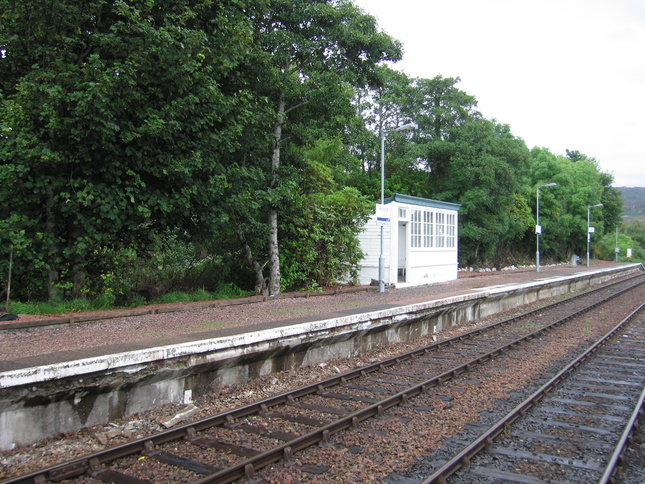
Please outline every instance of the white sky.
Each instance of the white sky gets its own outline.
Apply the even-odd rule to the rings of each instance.
[[[380,28],[404,44],[404,59],[393,67],[413,77],[432,78],[437,75],[461,78],[456,87],[477,98],[479,110],[485,118],[509,125],[513,134],[525,140],[529,148],[536,146],[549,148],[556,155],[565,155],[565,149],[576,150],[598,160],[601,170],[615,175],[614,186],[645,186],[645,0],[354,0],[353,3],[377,18]]]

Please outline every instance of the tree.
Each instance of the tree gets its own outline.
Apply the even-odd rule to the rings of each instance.
[[[258,214],[265,212],[268,241],[266,249],[270,275],[266,292],[277,295],[281,290],[279,244],[279,211],[288,205],[294,181],[288,179],[289,170],[284,167],[284,157],[297,156],[299,138],[308,134],[301,129],[307,122],[320,126],[321,119],[329,119],[329,108],[335,105],[334,95],[344,86],[361,86],[378,81],[376,66],[384,60],[399,60],[401,53],[400,45],[378,29],[374,18],[364,13],[348,1],[318,0],[303,2],[296,0],[270,0],[268,10],[255,18],[255,42],[266,55],[258,57],[258,76],[263,82],[257,85],[256,95],[272,103],[274,115],[272,126],[267,128],[271,134],[271,146],[267,156],[264,173],[265,186],[260,189],[262,202]],[[262,282],[264,268],[245,234],[249,227],[257,227],[260,222],[256,217],[241,226],[241,238],[249,263],[256,272],[256,286],[264,290]],[[251,158],[252,164],[263,163],[261,159]]]
[[[434,193],[438,192],[450,168],[450,164],[455,152],[454,138],[460,133],[461,128],[482,117],[476,109],[477,105],[476,98],[455,87],[461,80],[457,78],[444,78],[438,75],[432,79],[415,79],[412,91],[412,95],[408,103],[407,110],[418,127],[414,135],[415,141],[418,145],[417,152],[418,157],[425,162],[427,171],[432,173],[429,182],[429,192]]]
[[[612,176],[600,171],[596,160],[588,157],[579,152],[568,153],[567,157],[555,155],[545,148],[534,148],[531,152],[531,183],[534,187],[539,184],[557,182],[557,186],[541,192],[541,224],[543,228],[541,239],[541,250],[557,260],[567,260],[574,254],[586,253],[587,233],[587,208],[602,202],[605,206],[591,210],[593,224],[596,229],[594,239],[601,239],[606,229],[612,229],[620,219],[622,208],[622,202],[618,197],[617,191],[610,186],[613,180]],[[522,244],[527,247],[534,242],[534,233],[527,233]]]
[[[148,2],[144,1],[94,0],[79,3],[66,0],[2,1],[0,79],[4,105],[0,117],[5,136],[0,151],[0,221],[13,220],[31,243],[30,264],[35,271],[46,269],[49,298],[57,298],[65,287],[80,295],[98,247],[143,246],[154,234],[179,226],[194,234],[213,211],[213,203],[223,192],[226,182],[222,177],[221,159],[237,147],[245,94],[227,92],[236,77],[236,70],[253,46],[248,15],[253,3],[235,0],[190,2],[186,0]]]
[[[603,172],[599,172],[599,181],[602,187],[601,203],[603,203],[603,208],[602,212],[603,216],[603,222],[607,229],[618,226],[622,223],[622,216],[624,201],[619,190],[613,187],[614,178],[611,174]]]
[[[623,229],[623,233],[627,235],[645,250],[645,223],[639,220],[633,220],[625,225]]]
[[[361,160],[361,170],[354,173],[351,179],[352,183],[375,200],[380,200],[381,135],[384,134],[385,158],[385,189],[388,194],[397,191],[419,196],[427,182],[427,171],[416,162],[417,154],[416,145],[412,140],[414,135],[412,131],[397,132],[396,128],[411,122],[413,114],[408,107],[412,104],[413,92],[413,80],[403,73],[386,66],[379,66],[378,72],[382,80],[380,85],[367,87],[358,91],[354,101],[360,119],[350,132],[352,142],[351,151]]]
[[[565,152],[566,153],[566,157],[570,159],[573,163],[574,162],[580,161],[586,159],[586,157],[584,154],[577,150],[572,150],[566,149]]]
[[[287,287],[300,288],[325,287],[341,282],[355,283],[358,276],[358,268],[363,255],[358,238],[359,234],[373,209],[373,204],[369,202],[354,188],[346,187],[340,190],[329,193],[318,192],[302,197],[302,203],[297,206],[298,213],[289,224],[283,226],[282,248],[285,278],[283,282]]]
[[[444,170],[444,178],[434,181],[436,188],[435,197],[441,200],[450,200],[461,204],[460,217],[460,261],[467,264],[492,260],[503,249],[523,235],[530,220],[528,206],[520,198],[522,175],[528,169],[529,153],[523,141],[513,136],[508,127],[478,117],[451,132],[454,150]]]
[[[618,234],[618,245],[616,245],[616,237],[614,233],[607,232],[596,244],[596,252],[599,258],[606,260],[615,260],[616,257],[615,248],[619,248],[618,260],[621,262],[645,262],[645,248],[627,235],[622,233]],[[632,249],[632,257],[628,259],[627,254],[627,249]]]
[[[461,258],[463,262],[491,259],[504,248],[520,239],[532,221],[528,204],[523,196],[522,185],[528,175],[529,153],[523,141],[514,137],[507,126],[483,119],[476,109],[476,98],[456,88],[459,78],[410,79],[403,75],[385,71],[389,83],[378,89],[374,89],[360,98],[367,106],[360,105],[370,128],[378,135],[383,126],[396,126],[411,120],[416,126],[414,130],[403,133],[392,133],[387,137],[386,188],[415,196],[435,198],[462,204],[460,215]]]

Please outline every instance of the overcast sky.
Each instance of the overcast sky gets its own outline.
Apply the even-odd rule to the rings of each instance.
[[[461,78],[456,87],[477,98],[479,110],[485,118],[509,125],[513,134],[525,140],[529,148],[536,146],[549,148],[555,154],[564,155],[566,149],[579,151],[598,160],[601,170],[615,175],[614,186],[645,186],[645,0],[354,0],[355,4],[377,18],[380,28],[404,44],[404,59],[393,67],[413,77],[432,78],[437,75]]]

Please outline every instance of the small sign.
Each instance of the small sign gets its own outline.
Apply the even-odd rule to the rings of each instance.
[[[390,222],[390,205],[378,204],[376,206],[377,226],[389,226]]]
[[[540,233],[541,235],[542,231],[541,225],[536,225],[535,228],[535,233],[539,235]]]
[[[589,233],[595,233],[595,227],[589,227]]]
[[[632,258],[632,250],[633,249],[629,248],[627,250],[627,256],[628,258]]]

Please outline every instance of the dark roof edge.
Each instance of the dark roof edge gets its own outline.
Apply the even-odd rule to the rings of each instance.
[[[394,193],[392,196],[385,199],[385,203],[396,202],[435,208],[454,210],[459,211],[461,204],[459,204],[448,202],[430,199]]]

